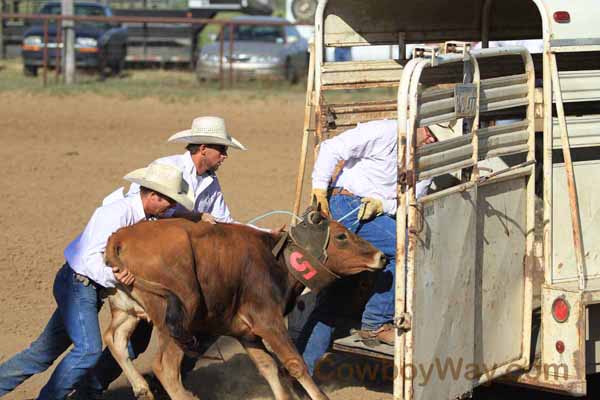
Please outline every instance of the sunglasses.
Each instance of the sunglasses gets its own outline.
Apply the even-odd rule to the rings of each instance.
[[[211,145],[206,145],[206,147],[213,149],[217,151],[222,154],[227,154],[228,148],[228,146],[215,144],[209,144]]]

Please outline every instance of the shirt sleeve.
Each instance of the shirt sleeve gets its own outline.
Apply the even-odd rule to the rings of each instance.
[[[336,165],[341,161],[348,161],[352,159],[357,159],[365,157],[373,152],[380,137],[380,131],[375,127],[372,129],[361,129],[360,125],[357,127],[347,131],[333,138],[322,142],[319,148],[319,154],[315,163],[312,175],[312,186],[316,189],[327,189],[334,172]]]
[[[235,222],[231,215],[230,211],[226,203],[219,183],[216,177],[211,185],[215,185],[214,189],[213,196],[209,212],[218,222],[225,223],[231,223]]]
[[[117,215],[106,207],[102,207],[97,209],[83,232],[83,242],[87,244],[86,248],[82,249],[83,255],[82,259],[86,266],[85,270],[89,272],[89,278],[97,282],[101,282],[104,287],[114,287],[116,283],[116,279],[111,268],[104,263],[104,254],[109,236],[120,228],[126,225],[126,218],[123,212]]]

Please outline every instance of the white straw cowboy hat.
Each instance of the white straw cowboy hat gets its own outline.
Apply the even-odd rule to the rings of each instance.
[[[246,150],[246,148],[237,140],[228,134],[225,126],[225,122],[223,118],[211,116],[197,117],[193,120],[191,129],[178,132],[171,136],[168,140],[170,142],[179,142],[195,144],[216,144],[228,146],[235,149]]]
[[[462,134],[462,119],[458,119],[449,123],[429,125],[428,127],[431,132],[439,141],[443,141],[449,139],[463,135]]]
[[[156,163],[152,163],[148,167],[135,170],[127,174],[124,179],[157,192],[172,199],[190,211],[194,208],[194,197],[193,190],[183,178],[181,170],[174,166],[166,164]]]

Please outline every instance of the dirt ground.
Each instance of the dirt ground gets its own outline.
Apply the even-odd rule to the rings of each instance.
[[[174,132],[188,128],[195,115],[223,115],[232,134],[250,149],[246,152],[230,151],[230,158],[218,172],[226,198],[236,220],[245,221],[270,210],[289,210],[292,205],[302,126],[303,97],[298,95],[280,96],[272,100],[255,99],[248,102],[229,98],[181,104],[168,104],[152,98],[133,100],[103,97],[88,94],[61,97],[13,93],[0,94],[0,169],[2,173],[2,198],[0,213],[0,355],[2,361],[27,346],[41,331],[55,307],[51,291],[54,275],[63,262],[63,248],[82,230],[90,216],[106,194],[127,183],[120,178],[130,170],[144,166],[155,158],[183,151],[182,146],[166,144],[166,139]],[[225,356],[225,362],[201,361],[186,383],[203,399],[253,399],[272,398],[268,388],[238,344],[230,339],[222,339],[218,350]],[[46,373],[32,378],[4,398],[11,400],[35,397],[50,374]],[[378,391],[367,391],[357,386],[333,390],[333,399],[379,399],[384,395]],[[119,379],[111,388],[111,399],[133,399],[125,379]],[[262,226],[274,226],[288,221],[288,217],[268,217]],[[151,350],[137,362],[144,371],[149,371]],[[100,315],[105,324],[107,306]]]

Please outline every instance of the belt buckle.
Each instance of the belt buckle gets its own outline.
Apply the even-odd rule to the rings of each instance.
[[[79,281],[85,286],[89,286],[91,282],[89,278],[83,275],[76,273],[75,276],[75,278]]]

